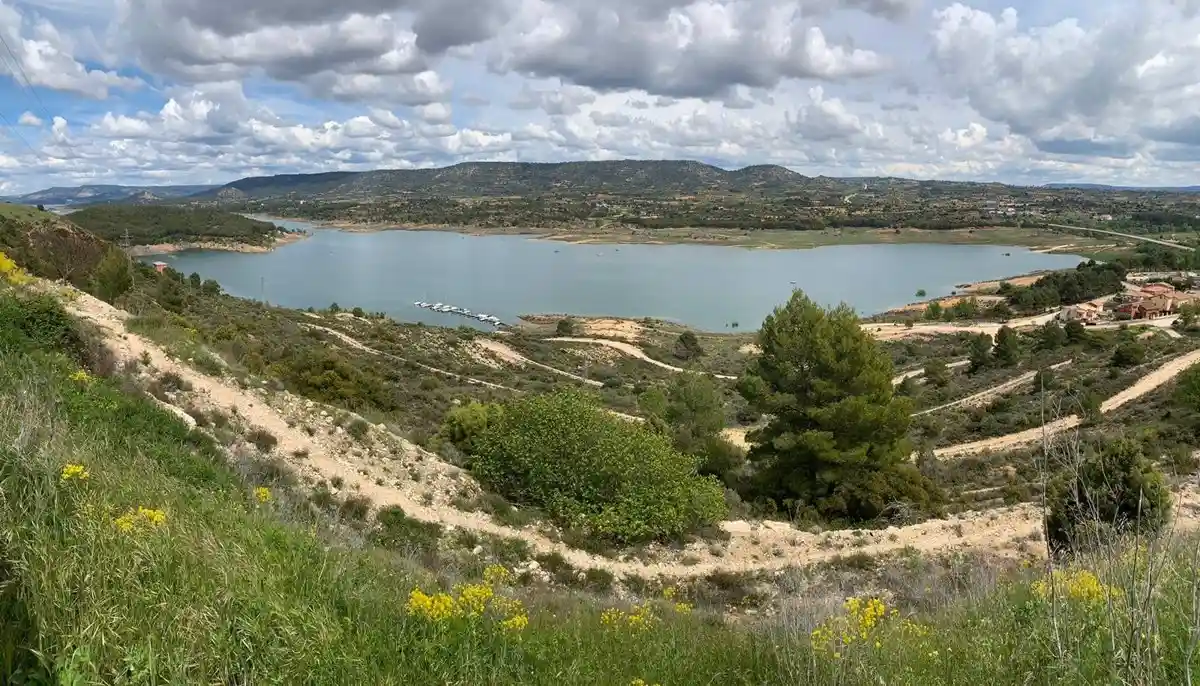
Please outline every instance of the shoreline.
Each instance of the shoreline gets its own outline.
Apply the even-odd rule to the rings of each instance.
[[[271,245],[263,245],[235,242],[205,241],[196,241],[142,245],[131,246],[124,251],[131,257],[144,257],[163,254],[170,254],[192,250],[216,250],[229,252],[252,253],[267,253],[283,246],[303,240],[310,235],[306,233],[286,233],[276,237]]]
[[[384,222],[364,223],[340,220],[326,220],[270,215],[247,215],[267,221],[273,220],[301,222],[318,227],[353,233],[374,233],[388,231],[433,231],[475,236],[514,236],[572,244],[621,245],[707,245],[769,250],[800,250],[831,246],[898,244],[969,245],[1021,248],[1040,253],[1077,254],[1082,256],[1093,247],[1086,241],[1064,244],[1061,235],[1052,231],[1011,227],[983,227],[976,229],[929,230],[912,228],[894,229],[858,228],[794,231],[769,229],[741,230],[693,228],[655,229],[627,228],[623,230],[515,227],[488,227],[436,224],[399,225]]]

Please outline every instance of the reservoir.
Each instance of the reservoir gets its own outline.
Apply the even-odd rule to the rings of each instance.
[[[767,314],[787,300],[795,287],[827,306],[845,302],[862,314],[873,314],[917,300],[915,293],[923,288],[929,297],[948,295],[960,283],[1001,278],[1037,270],[1070,268],[1082,261],[1078,256],[1036,253],[1021,247],[925,244],[840,245],[803,250],[764,250],[704,245],[573,244],[518,236],[475,236],[437,231],[344,232],[292,221],[272,220],[277,225],[308,230],[313,236],[267,253],[192,251],[156,257],[186,275],[195,272],[217,281],[231,294],[293,308],[324,308],[335,302],[347,309],[357,306],[369,311],[382,311],[396,319],[446,326],[483,325],[465,318],[414,307],[414,301],[439,302],[497,316],[510,324],[521,314],[544,313],[662,318],[705,330],[756,329]]]

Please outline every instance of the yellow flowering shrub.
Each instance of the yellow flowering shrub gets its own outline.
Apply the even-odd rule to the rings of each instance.
[[[626,611],[616,608],[611,608],[604,611],[601,616],[602,625],[611,629],[626,629],[635,633],[650,629],[660,621],[649,602],[645,602]]]
[[[1066,570],[1054,570],[1051,575],[1032,584],[1030,588],[1039,599],[1048,600],[1054,596],[1063,597],[1086,604],[1101,604],[1108,600],[1122,596],[1122,590],[1104,584],[1094,573],[1088,570],[1075,568]]]
[[[269,488],[260,486],[254,489],[254,496],[258,503],[263,504],[269,503],[273,498],[272,494]]]
[[[834,617],[820,625],[811,632],[810,638],[815,650],[826,652],[835,658],[840,658],[842,649],[857,644],[882,646],[882,642],[875,638],[890,618],[895,617],[899,611],[895,609],[889,609],[884,601],[878,598],[853,597],[846,600],[844,604],[845,614]]]
[[[62,467],[60,477],[60,481],[65,482],[75,480],[80,481],[87,480],[90,475],[86,468],[82,465],[76,464],[67,464]]]
[[[661,686],[661,684],[655,683],[652,684],[640,678],[637,678],[630,682],[630,686]]]
[[[166,513],[162,510],[140,507],[130,510],[114,520],[114,524],[119,531],[130,533],[135,531],[153,529],[166,523]]]
[[[13,285],[22,285],[29,282],[33,279],[26,273],[10,258],[4,253],[0,251],[0,280]]]
[[[87,384],[91,383],[94,379],[94,378],[84,370],[80,369],[70,375],[70,380],[78,383]]]
[[[469,620],[490,619],[506,632],[519,633],[528,626],[529,618],[522,601],[497,593],[497,588],[507,584],[512,574],[502,566],[492,565],[485,570],[483,583],[456,585],[452,593],[438,592],[429,595],[419,588],[413,588],[406,605],[406,612],[411,616],[420,617],[435,624],[458,618]]]

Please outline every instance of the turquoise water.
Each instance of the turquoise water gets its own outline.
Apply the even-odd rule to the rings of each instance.
[[[1077,256],[1034,253],[1019,247],[916,244],[831,246],[807,250],[764,250],[702,245],[578,245],[514,236],[476,236],[430,231],[343,232],[299,222],[274,220],[279,225],[312,231],[312,237],[264,254],[198,250],[157,257],[185,274],[195,272],[218,281],[231,294],[294,308],[339,306],[386,312],[398,320],[453,326],[475,321],[414,307],[413,301],[439,302],[491,314],[511,323],[522,313],[552,313],[664,318],[709,331],[728,331],[734,321],[752,330],[797,287],[824,305],[846,302],[863,314],[876,313],[917,300],[916,290],[925,289],[929,297],[950,294],[956,284],[999,278],[1036,270],[1074,267],[1082,260]]]

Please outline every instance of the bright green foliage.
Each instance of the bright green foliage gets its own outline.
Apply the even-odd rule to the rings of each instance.
[[[20,296],[13,293],[0,294],[0,351],[25,350],[53,351],[70,355],[77,361],[83,360],[85,345],[74,321],[52,296]]]
[[[1014,330],[1007,326],[1002,326],[997,334],[993,353],[995,360],[1002,366],[1013,366],[1019,362],[1021,351],[1019,335]]]
[[[756,469],[756,494],[778,500],[796,500],[826,519],[862,521],[878,517],[899,501],[921,510],[933,509],[940,499],[935,486],[906,461],[912,449],[905,437],[909,426],[910,402],[893,394],[891,361],[881,348],[863,331],[853,310],[845,305],[827,312],[797,290],[787,304],[766,318],[758,339],[763,353],[751,362],[739,388],[753,408],[773,418],[766,427],[753,436],[749,460]]]
[[[1186,408],[1196,412],[1200,412],[1200,366],[1193,366],[1177,376],[1175,396],[1177,401]]]
[[[700,458],[699,474],[712,475],[729,482],[744,462],[742,452],[719,435],[726,423],[724,398],[712,377],[698,374],[680,374],[675,377],[665,392],[658,386],[646,390],[639,399],[639,405],[648,416],[647,426],[652,430],[669,436],[678,451]]]
[[[924,312],[924,319],[932,321],[937,321],[941,319],[943,315],[943,308],[941,304],[935,301],[928,304]]]
[[[100,261],[92,275],[92,292],[101,299],[111,303],[133,287],[132,269],[129,258],[119,250],[113,249],[108,251],[104,258]]]
[[[1052,482],[1047,493],[1048,514],[1046,524],[1048,538],[1054,548],[1063,550],[1092,547],[1112,542],[1116,536],[1132,533],[1154,535],[1168,522],[1171,504],[1171,495],[1163,476],[1147,459],[1140,444],[1126,438],[1108,444],[1102,451],[1087,456],[1077,468],[1072,468]]]
[[[603,411],[590,397],[575,393],[529,396],[506,405],[502,420],[484,434],[477,443],[472,471],[486,486],[514,501],[535,505],[565,525],[582,529],[593,535],[624,543],[672,538],[719,520],[727,513],[722,490],[716,480],[698,476],[696,460],[675,450],[668,438]]]
[[[473,400],[466,404],[452,408],[447,414],[438,435],[444,440],[448,441],[465,454],[472,455],[476,453],[478,440],[489,427],[497,425],[503,418],[505,407],[496,403],[482,403]]]

